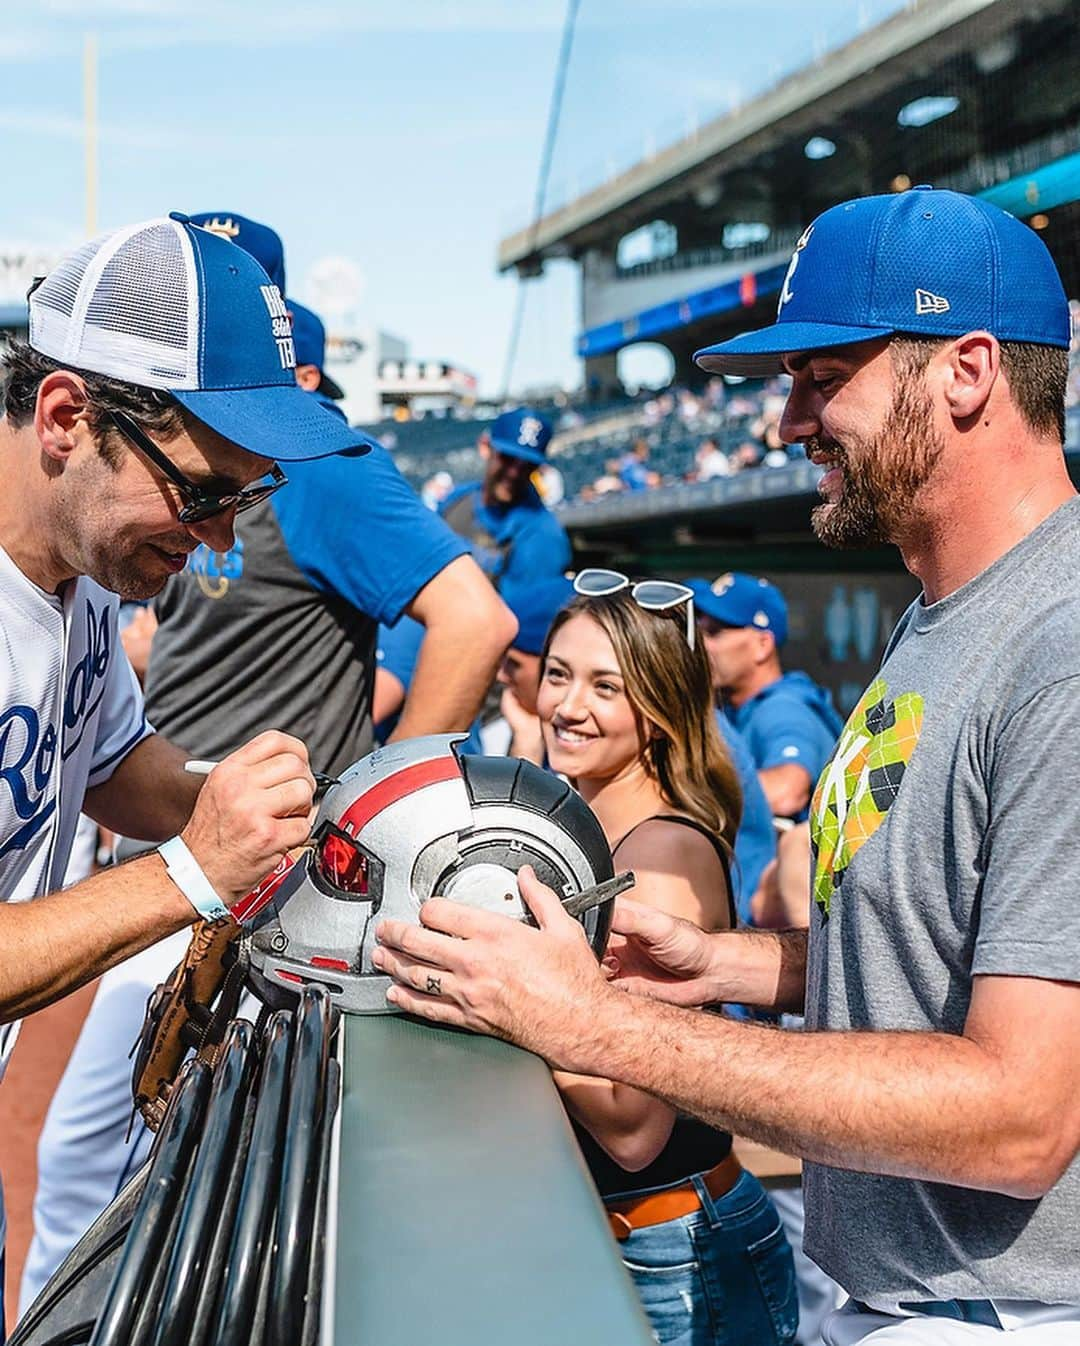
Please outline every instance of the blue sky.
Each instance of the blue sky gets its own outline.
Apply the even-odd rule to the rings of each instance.
[[[498,391],[517,281],[494,274],[497,239],[528,222],[565,9],[564,0],[407,0],[315,0],[307,6],[260,0],[35,0],[12,7],[0,36],[0,150],[4,167],[0,244],[67,246],[84,235],[82,59],[84,33],[97,36],[99,91],[99,226],[103,229],[173,210],[236,210],[275,226],[285,240],[291,292],[300,300],[318,300],[318,271],[359,276],[357,315],[409,340],[414,356],[453,360],[476,372],[486,393]],[[817,0],[813,7],[784,0],[582,0],[552,178],[555,193],[594,184],[609,166],[622,167],[679,135],[899,7],[896,0]],[[575,270],[563,263],[530,285],[515,383],[576,382],[577,295]]]

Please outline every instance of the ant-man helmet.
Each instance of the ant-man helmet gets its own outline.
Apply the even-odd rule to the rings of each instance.
[[[266,906],[251,922],[249,935],[250,979],[261,999],[273,1005],[287,1003],[304,983],[320,982],[343,1010],[358,1013],[390,1012],[385,996],[390,980],[371,966],[375,926],[382,917],[417,922],[420,905],[435,894],[522,920],[530,918],[518,894],[516,873],[524,865],[532,865],[539,879],[566,900],[613,876],[611,853],[595,815],[570,785],[533,764],[514,758],[457,755],[460,736],[438,735],[392,743],[351,766],[323,798],[313,834],[313,846],[275,886]],[[611,922],[611,900],[579,916],[596,955],[601,956]]]

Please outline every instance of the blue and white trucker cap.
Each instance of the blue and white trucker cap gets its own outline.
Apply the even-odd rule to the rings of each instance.
[[[827,210],[806,229],[795,247],[781,291],[776,323],[695,352],[695,362],[710,372],[762,377],[780,371],[782,354],[842,346],[899,333],[931,337],[959,336],[974,330],[987,330],[1000,340],[1068,348],[1070,337],[1069,309],[1062,283],[1047,248],[1029,226],[991,204],[959,193],[919,185],[906,193],[853,199]]]
[[[294,380],[295,354],[289,316],[281,293],[254,259],[227,239],[193,225],[186,215],[176,214],[130,226],[86,243],[63,259],[30,295],[29,342],[34,349],[67,366],[168,392],[198,420],[249,452],[285,462],[321,457],[347,450],[364,450],[369,441],[303,391]]]

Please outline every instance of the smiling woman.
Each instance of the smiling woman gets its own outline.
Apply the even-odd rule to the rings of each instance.
[[[659,609],[640,605],[655,587],[627,584],[616,592],[577,598],[556,616],[543,651],[537,706],[551,768],[570,777],[598,817],[619,866],[636,872],[635,898],[715,931],[734,925],[728,861],[742,806],[737,778],[716,726],[706,654],[688,638],[685,597]],[[755,1178],[739,1169],[727,1134],[682,1116],[656,1098],[609,1080],[556,1072],[555,1077],[615,1234],[658,1339],[693,1346],[788,1342],[794,1338],[797,1316],[791,1255],[774,1208]]]

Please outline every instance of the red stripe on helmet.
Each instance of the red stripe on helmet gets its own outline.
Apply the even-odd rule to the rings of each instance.
[[[321,969],[338,971],[347,973],[351,970],[349,962],[345,960],[331,957],[314,956],[310,960],[311,966]]]
[[[295,863],[295,859],[287,853],[272,872],[229,909],[231,914],[238,924],[251,918],[266,906],[280,887]]]
[[[461,773],[456,756],[446,755],[403,768],[375,785],[359,797],[345,812],[339,820],[339,826],[356,836],[377,815],[406,796],[427,786],[460,777]]]

